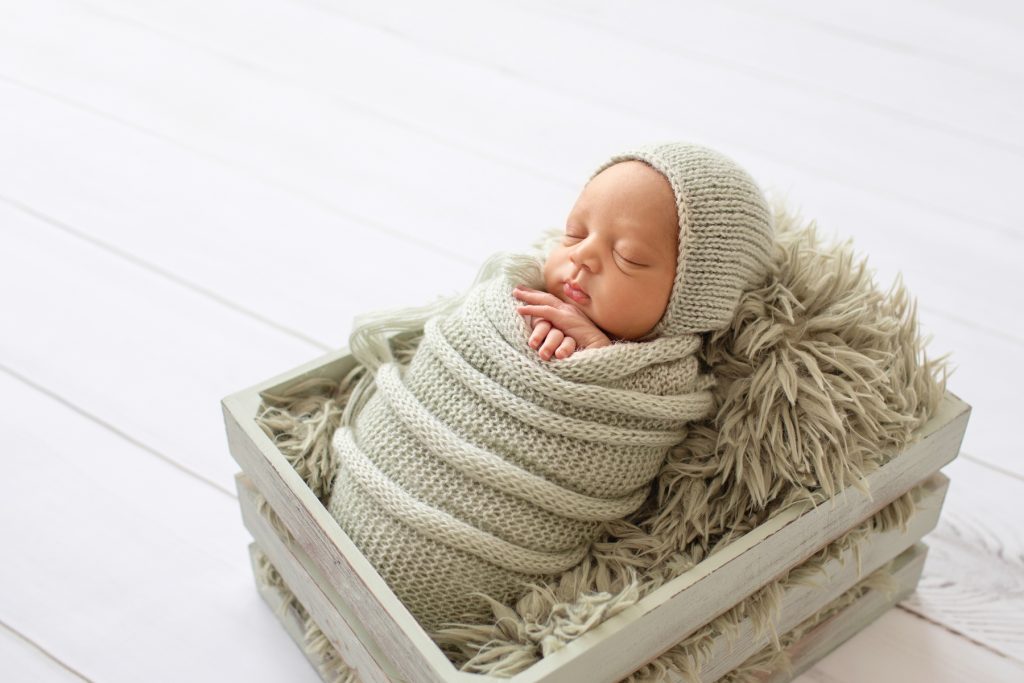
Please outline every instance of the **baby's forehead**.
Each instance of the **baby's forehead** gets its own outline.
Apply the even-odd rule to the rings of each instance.
[[[647,214],[656,213],[663,218],[678,222],[678,209],[675,193],[668,178],[658,170],[645,162],[637,160],[627,160],[608,167],[591,180],[581,195],[581,199],[585,210],[589,201],[594,200],[600,201],[624,214]]]
[[[567,224],[582,227],[597,225],[605,226],[617,235],[626,237],[659,253],[671,251],[674,256],[679,237],[679,221],[675,192],[666,176],[645,162],[638,160],[626,160],[611,165],[595,175],[587,182],[569,213]]]

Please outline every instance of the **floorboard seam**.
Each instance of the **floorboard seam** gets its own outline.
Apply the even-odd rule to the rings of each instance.
[[[1012,655],[1004,652],[990,645],[975,639],[968,635],[913,609],[902,603],[895,606],[910,615],[944,630],[953,635],[963,639],[989,652],[1014,663],[1024,669],[1024,663]]]
[[[73,675],[88,683],[93,683],[93,680],[89,678],[76,669],[59,658],[40,644],[27,636],[0,618],[0,626],[11,633],[16,637]]]
[[[212,480],[178,462],[119,429],[114,425],[87,411],[44,386],[21,374],[7,365],[0,363],[0,370],[14,379],[60,403],[76,413],[115,434],[124,440],[156,457],[169,465],[194,478],[223,494],[233,499],[238,499],[236,494]]]

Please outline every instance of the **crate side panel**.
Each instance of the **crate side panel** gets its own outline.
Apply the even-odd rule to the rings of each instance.
[[[226,419],[232,452],[248,479],[269,502],[302,549],[314,562],[330,587],[343,596],[359,622],[365,625],[371,639],[389,654],[406,678],[437,683],[450,680],[457,671],[360,552],[252,418],[238,419],[233,411],[237,408],[229,400],[226,404]]]
[[[906,532],[897,528],[881,533],[874,533],[823,567],[826,576],[814,577],[815,585],[795,585],[786,590],[776,630],[780,633],[789,631],[883,565],[909,550],[936,526],[949,480],[938,472],[929,481],[919,495],[921,509],[910,518]],[[713,681],[724,675],[771,642],[770,634],[755,635],[752,621],[748,619],[740,623],[737,641],[731,650],[725,638],[719,638],[713,643],[711,653],[702,671],[702,680]]]
[[[345,662],[358,671],[361,678],[368,683],[389,683],[400,677],[389,661],[353,616],[339,611],[320,587],[317,577],[313,575],[295,558],[270,524],[258,511],[252,490],[242,479],[237,480],[243,520],[246,527],[296,596],[321,628],[338,651]]]
[[[406,681],[410,683],[420,683],[433,680],[431,672],[424,670],[407,671],[408,667],[401,667],[394,654],[379,646],[349,607],[349,602],[332,589],[326,578],[309,556],[291,539],[283,538],[267,517],[259,512],[258,501],[259,492],[241,474],[236,478],[245,526],[274,565],[324,633],[342,652],[342,661],[351,662],[344,648],[365,649],[374,662],[379,664],[388,681]],[[441,680],[445,683],[507,683],[507,679],[468,674],[452,668]]]
[[[788,648],[792,663],[792,670],[767,673],[758,679],[758,683],[787,683],[808,670],[816,663],[913,593],[920,579],[927,554],[927,545],[921,544],[914,549],[914,558],[894,574],[898,587],[891,597],[879,590],[870,590],[855,603],[818,625]]]
[[[271,610],[286,632],[299,649],[321,679],[326,681],[321,672],[322,662],[312,653],[306,649],[305,644],[304,624],[297,611],[292,607],[286,604],[287,597],[274,586],[260,582],[258,577],[257,554],[262,552],[256,543],[251,543],[248,547],[251,565],[258,593]]]

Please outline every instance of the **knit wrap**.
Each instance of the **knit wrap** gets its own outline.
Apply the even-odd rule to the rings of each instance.
[[[374,368],[372,392],[348,425],[337,429],[331,443],[339,465],[328,505],[332,516],[425,629],[432,631],[444,623],[488,616],[489,605],[476,591],[506,603],[523,591],[520,584],[559,574],[584,560],[604,521],[623,518],[642,505],[669,449],[686,437],[688,422],[706,418],[714,411],[713,377],[698,370],[699,335],[683,335],[577,351],[568,358],[545,361],[527,344],[530,332],[511,290],[524,281],[503,269],[497,276],[475,284],[452,312],[426,319],[421,342],[407,366],[391,359]],[[532,261],[535,281],[540,278],[541,260]]]

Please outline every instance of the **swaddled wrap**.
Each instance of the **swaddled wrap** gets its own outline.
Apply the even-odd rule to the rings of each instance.
[[[578,351],[567,359],[543,361],[528,344],[529,330],[512,293],[524,271],[519,266],[475,286],[454,313],[427,319],[422,340],[408,367],[390,361],[375,369],[376,390],[347,427],[336,430],[333,443],[340,466],[329,506],[332,515],[425,628],[489,611],[487,601],[470,593],[478,590],[504,602],[522,590],[520,582],[560,573],[583,560],[603,521],[623,518],[641,506],[669,448],[684,439],[688,422],[705,418],[713,412],[712,377],[698,372],[699,335],[684,335]],[[536,272],[529,282],[540,278],[541,261],[533,260]],[[507,257],[522,264],[527,257]]]
[[[677,270],[668,307],[655,329],[642,339],[577,351],[567,358],[543,361],[528,344],[530,330],[511,291],[519,284],[542,289],[544,253],[495,256],[484,266],[470,290],[433,314],[405,324],[406,331],[422,331],[422,338],[408,366],[396,361],[380,336],[370,342],[357,331],[350,340],[353,354],[368,371],[347,404],[345,418],[331,441],[338,468],[328,504],[331,514],[425,629],[431,632],[446,622],[480,620],[490,613],[490,604],[481,594],[505,603],[523,591],[522,583],[558,575],[582,562],[605,521],[625,518],[642,505],[669,450],[685,438],[688,424],[714,414],[713,377],[699,371],[700,332],[727,325],[742,291],[763,278],[772,238],[769,214],[760,191],[744,170],[713,150],[677,142],[643,147],[611,158],[594,174],[619,161],[640,159],[666,176],[676,198],[680,230]]]

